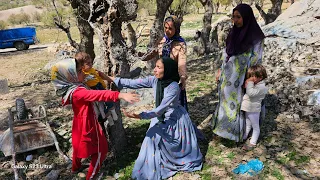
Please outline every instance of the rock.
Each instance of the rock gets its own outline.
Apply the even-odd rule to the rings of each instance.
[[[313,114],[313,113],[310,107],[304,107],[302,111],[302,116],[308,116]]]
[[[18,166],[22,167],[26,165],[27,164],[23,161],[20,161],[18,164]]]
[[[45,164],[46,160],[47,162],[47,157],[43,156],[39,156],[38,159],[39,164]]]
[[[300,116],[297,114],[293,114],[293,117],[295,122],[299,122],[300,120]]]
[[[266,161],[266,157],[264,155],[259,158],[262,162],[264,162]]]
[[[86,178],[86,174],[81,172],[77,174],[80,179],[85,179]]]
[[[12,166],[11,165],[9,162],[6,162],[2,163],[1,167],[4,169],[8,169]]]
[[[61,171],[62,170],[52,170],[46,175],[45,180],[57,180]]]
[[[60,136],[64,136],[67,132],[66,130],[62,129],[61,129],[57,132]]]
[[[120,173],[116,173],[114,176],[115,179],[118,179],[120,177],[119,174]]]
[[[244,157],[243,155],[242,161],[248,161],[250,158],[250,156],[246,155]]]
[[[5,94],[9,93],[9,90],[8,83],[7,79],[0,79],[0,94]]]
[[[320,90],[316,90],[318,91],[314,91],[309,97],[308,100],[307,105],[320,105]]]

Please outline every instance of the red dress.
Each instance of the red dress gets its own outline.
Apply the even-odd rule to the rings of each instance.
[[[78,158],[86,158],[95,153],[100,152],[106,154],[108,151],[108,145],[102,129],[97,120],[93,107],[93,101],[111,101],[116,102],[118,99],[119,92],[114,91],[102,90],[88,90],[83,87],[79,87],[73,92],[72,99],[72,106],[74,114],[73,124],[72,129],[72,136],[73,156],[76,156]],[[98,143],[99,145],[99,152],[98,149]]]

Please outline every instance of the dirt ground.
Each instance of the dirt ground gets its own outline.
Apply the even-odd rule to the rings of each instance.
[[[205,134],[207,140],[201,143],[201,150],[205,157],[205,162],[202,171],[194,173],[181,173],[173,177],[173,179],[240,179],[244,178],[263,179],[316,179],[320,177],[320,134],[312,130],[312,125],[306,120],[295,122],[284,114],[275,113],[272,108],[267,111],[267,118],[261,129],[261,135],[258,147],[253,151],[246,152],[232,142],[213,139],[212,132],[207,124],[217,101],[215,85],[213,78],[213,72],[210,65],[214,57],[208,59],[196,58],[188,61],[189,79],[188,88],[189,107],[191,118]],[[0,134],[7,128],[7,108],[14,106],[16,98],[23,98],[26,102],[27,107],[34,107],[44,104],[48,111],[48,121],[56,123],[59,127],[54,130],[63,151],[68,155],[70,147],[71,125],[72,112],[67,108],[61,108],[60,99],[55,96],[53,87],[49,80],[49,73],[43,69],[44,65],[55,58],[54,54],[48,52],[47,48],[32,48],[25,52],[9,51],[0,53],[0,61],[2,68],[0,74],[1,78],[8,78],[10,93],[0,95]],[[126,154],[124,161],[114,162],[102,169],[104,173],[103,179],[113,179],[116,172],[123,179],[129,179],[126,175],[130,174],[131,169],[125,167],[132,163],[137,155],[139,146],[145,133],[148,123],[138,123],[129,119],[123,119],[131,147],[135,149],[132,153]],[[63,160],[53,147],[20,154],[17,161],[21,165],[29,164],[24,160],[29,153],[34,155],[33,163],[38,163],[41,158],[45,159],[46,164],[61,170],[59,179],[81,179],[84,173],[72,175],[65,165]],[[235,175],[231,172],[238,164],[258,157],[264,164],[264,170],[256,177]],[[0,178],[12,177],[12,170],[10,166],[10,159],[2,156],[0,160]],[[48,169],[28,169],[21,173],[30,179],[41,179],[48,173]]]

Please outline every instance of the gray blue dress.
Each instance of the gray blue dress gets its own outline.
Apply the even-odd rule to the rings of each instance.
[[[152,110],[140,113],[141,119],[151,119],[151,123],[141,146],[140,152],[133,169],[132,176],[133,179],[144,180],[148,179],[151,180],[165,179],[174,175],[179,171],[186,171],[190,172],[198,170],[201,170],[202,166],[203,157],[200,151],[197,140],[196,131],[188,114],[184,107],[181,106],[179,100],[180,89],[177,82],[173,82],[164,89],[164,97],[160,105],[156,108]],[[131,89],[146,88],[154,88],[154,96],[156,92],[157,77],[150,76],[143,79],[137,79],[133,80],[116,78],[115,82],[119,89],[126,87]],[[165,115],[165,123],[160,123],[157,117],[163,114]]]

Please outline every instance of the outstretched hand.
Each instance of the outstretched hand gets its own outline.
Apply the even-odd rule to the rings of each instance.
[[[132,92],[128,92],[130,93],[120,93],[118,97],[120,99],[122,99],[130,103],[138,102],[140,101],[140,97],[139,95]]]
[[[123,110],[122,110],[124,114],[126,117],[140,119],[140,115],[135,113],[128,113],[127,111]]]

